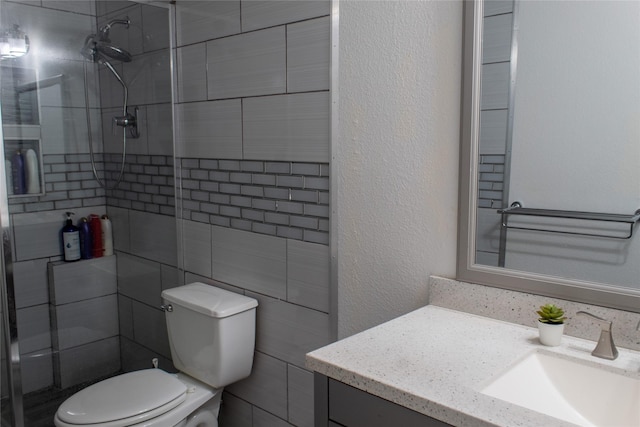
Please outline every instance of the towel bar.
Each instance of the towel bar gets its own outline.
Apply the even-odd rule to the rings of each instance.
[[[640,219],[640,209],[636,210],[632,215],[601,213],[577,211],[556,210],[544,209],[526,208],[519,202],[513,202],[510,207],[496,211],[502,215],[502,227],[512,229],[558,233],[574,235],[620,239],[630,239],[633,235],[634,226]],[[514,226],[508,224],[508,217],[511,215],[532,216],[541,217],[584,220],[593,221],[599,221],[620,223],[629,225],[629,230],[627,236],[620,236],[592,233],[578,232],[559,230],[552,230],[541,228]]]

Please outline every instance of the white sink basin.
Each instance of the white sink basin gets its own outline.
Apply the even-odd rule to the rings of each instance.
[[[481,391],[484,394],[582,426],[595,427],[640,427],[640,373],[625,375],[620,372],[590,365],[578,359],[567,359],[546,353],[534,352],[516,364],[503,374],[497,378]]]

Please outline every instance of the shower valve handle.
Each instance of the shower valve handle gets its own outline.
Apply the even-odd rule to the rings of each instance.
[[[125,114],[127,115],[122,116],[118,116],[114,117],[114,124],[121,127],[127,127],[136,126],[136,117],[132,115],[129,113]]]
[[[132,114],[127,111],[125,115],[121,116],[114,116],[112,123],[112,130],[115,135],[115,125],[119,126],[129,130],[129,136],[132,138],[140,138],[140,133],[138,127],[138,107],[134,107],[134,114]]]

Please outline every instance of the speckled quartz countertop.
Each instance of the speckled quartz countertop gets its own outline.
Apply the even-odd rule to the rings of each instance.
[[[496,320],[429,305],[383,324],[307,354],[307,367],[321,374],[426,415],[456,426],[532,426],[572,426],[573,424],[479,393],[483,388],[512,365],[535,351],[558,353],[617,370],[622,369],[632,376],[640,376],[640,352],[620,349],[620,356],[614,362],[595,358],[591,354],[595,342],[565,336],[560,347],[546,347],[539,344],[537,329]]]

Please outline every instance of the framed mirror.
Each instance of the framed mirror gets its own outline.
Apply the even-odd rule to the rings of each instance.
[[[552,0],[541,2],[514,0],[482,1],[465,2],[465,41],[463,86],[458,267],[458,279],[510,289],[640,312],[640,202],[640,2],[629,2]]]

